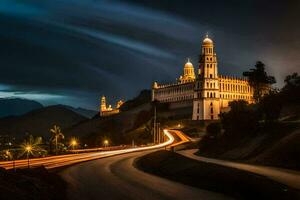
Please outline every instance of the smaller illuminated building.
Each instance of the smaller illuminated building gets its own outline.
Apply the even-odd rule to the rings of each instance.
[[[100,110],[100,116],[108,116],[116,114],[120,112],[120,109],[119,109],[124,102],[121,100],[118,101],[115,108],[114,108],[110,105],[107,106],[106,99],[106,97],[104,96],[101,97]]]

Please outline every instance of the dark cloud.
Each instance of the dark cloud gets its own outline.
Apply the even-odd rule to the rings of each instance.
[[[0,96],[7,96],[12,95],[36,99],[46,103],[64,103],[76,106],[83,106],[96,109],[98,105],[100,96],[104,94],[116,101],[118,97],[127,99],[133,97],[141,89],[150,87],[152,81],[156,80],[173,81],[181,72],[186,57],[191,57],[195,66],[204,34],[208,32],[215,41],[221,73],[239,75],[250,67],[259,59],[267,64],[269,72],[275,75],[281,85],[284,76],[295,71],[299,71],[299,62],[300,44],[298,40],[300,29],[296,24],[296,20],[299,16],[299,2],[287,1],[280,3],[268,1],[189,1],[146,1],[140,0],[132,1],[59,0],[29,1],[6,0],[0,2],[0,61]]]

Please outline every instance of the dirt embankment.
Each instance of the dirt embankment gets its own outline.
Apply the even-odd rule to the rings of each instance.
[[[199,150],[198,154],[202,156],[248,163],[255,164],[273,166],[292,169],[296,170],[300,170],[300,161],[299,157],[300,153],[300,124],[297,122],[281,122],[265,129],[256,134],[246,136],[237,138],[222,137],[216,138],[204,138],[199,143]]]
[[[42,167],[32,169],[19,169],[15,172],[6,170],[0,167],[0,199],[3,200],[9,199],[18,200],[66,200],[66,184],[61,177],[54,173],[48,171]]]
[[[264,177],[247,172],[235,169],[197,161],[190,159],[178,154],[167,151],[159,151],[147,155],[137,160],[135,164],[140,169],[146,172],[150,173],[188,185],[212,191],[223,193],[236,198],[237,199],[279,199],[283,200],[300,199],[300,191],[288,187],[268,179]]]

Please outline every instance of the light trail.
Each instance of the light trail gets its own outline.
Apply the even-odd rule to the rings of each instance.
[[[48,169],[50,169],[69,165],[81,162],[97,159],[121,154],[134,152],[141,151],[152,150],[162,148],[167,146],[173,144],[175,140],[171,133],[167,129],[163,130],[164,134],[167,136],[168,140],[163,143],[158,144],[150,146],[143,147],[139,147],[127,149],[107,151],[97,152],[82,153],[78,154],[73,154],[54,156],[42,158],[36,158],[30,159],[30,167],[44,166]],[[15,163],[15,168],[26,168],[28,164],[26,159],[22,159],[24,160],[16,160]],[[13,169],[14,163],[13,165],[13,161],[2,161],[4,162],[0,162],[0,167],[2,167],[6,169]],[[177,131],[172,131],[176,134],[182,139],[180,135],[179,136]],[[177,145],[183,141],[181,141],[174,144],[178,144]]]

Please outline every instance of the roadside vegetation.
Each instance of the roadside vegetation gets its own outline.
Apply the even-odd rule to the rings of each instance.
[[[257,63],[256,68],[246,74],[254,83],[256,89],[255,96],[256,104],[249,104],[243,100],[230,102],[230,112],[220,114],[220,121],[208,125],[206,129],[207,134],[202,139],[199,143],[199,154],[206,156],[243,161],[247,162],[284,167],[300,170],[300,162],[299,160],[300,148],[300,76],[296,73],[286,77],[284,87],[280,90],[271,90],[265,93],[265,83],[274,83],[274,79],[266,74],[262,69],[262,63]],[[259,76],[260,78],[254,77],[250,78],[252,76]]]

